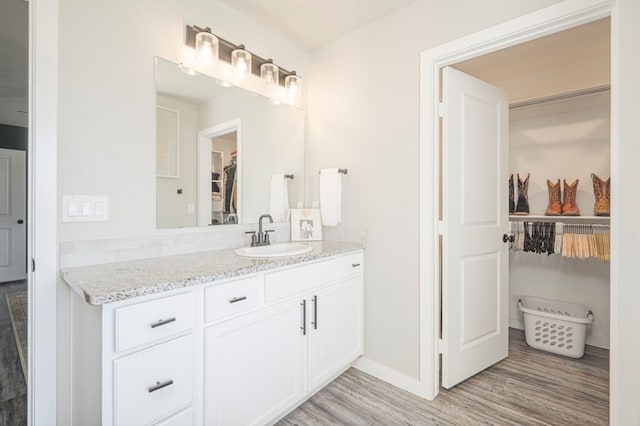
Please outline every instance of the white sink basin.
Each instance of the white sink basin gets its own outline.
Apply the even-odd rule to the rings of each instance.
[[[309,252],[313,250],[313,247],[306,244],[298,243],[278,243],[270,245],[253,247],[243,247],[236,249],[234,253],[238,256],[256,258],[276,258],[297,255]]]

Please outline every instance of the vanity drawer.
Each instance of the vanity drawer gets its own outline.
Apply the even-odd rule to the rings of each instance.
[[[209,287],[205,289],[205,320],[208,322],[228,316],[246,311],[260,305],[260,301],[258,277],[253,277],[247,278]]]
[[[195,295],[193,291],[147,302],[119,308],[115,312],[115,350],[118,352],[126,350],[172,336],[192,329],[194,325],[195,309]]]
[[[337,260],[334,258],[306,265],[271,273],[265,274],[265,301],[270,302],[300,293],[305,292],[312,288],[331,283],[337,279]]]
[[[339,265],[339,275],[341,278],[354,276],[357,275],[362,274],[363,268],[363,252],[354,252],[356,253],[347,254],[340,257],[338,261]]]
[[[113,415],[116,425],[145,425],[161,419],[171,413],[190,405],[192,401],[193,384],[193,339],[191,335],[187,335],[174,340],[114,361],[114,411]]]

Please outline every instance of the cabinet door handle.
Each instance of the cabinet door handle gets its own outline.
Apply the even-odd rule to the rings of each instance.
[[[175,382],[172,380],[168,380],[160,384],[159,380],[155,385],[154,385],[148,388],[148,392],[151,393],[155,392],[156,391],[169,386],[173,384]]]
[[[302,324],[301,328],[303,336],[306,335],[306,299],[303,299],[301,303],[302,309]]]
[[[160,319],[158,322],[151,324],[150,328],[154,328],[168,324],[176,321],[176,318],[174,317],[166,319]]]
[[[313,319],[312,323],[314,327],[314,330],[317,330],[317,320],[318,302],[318,298],[316,294],[314,297],[313,295],[314,313]]]
[[[360,263],[353,263],[352,266],[354,268],[358,267],[359,265],[360,267]]]
[[[232,303],[231,304],[246,300],[247,298],[246,296],[243,296],[239,297],[234,297],[228,301],[230,302],[228,303]]]

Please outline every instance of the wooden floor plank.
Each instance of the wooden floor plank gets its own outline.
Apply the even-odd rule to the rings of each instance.
[[[427,401],[354,369],[349,370],[283,419],[277,424],[286,426],[325,425],[516,425],[547,426],[588,425],[598,426],[608,424],[609,374],[608,350],[587,347],[584,358],[577,360],[533,349],[525,344],[523,331],[511,329],[510,334],[510,356],[506,359],[449,390],[442,389],[435,401]]]

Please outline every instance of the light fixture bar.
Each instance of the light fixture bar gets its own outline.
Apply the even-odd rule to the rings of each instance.
[[[218,59],[231,64],[231,55],[232,51],[240,48],[240,44],[237,45],[215,34],[214,35],[218,38],[219,44]],[[201,28],[197,26],[186,25],[186,37],[185,44],[190,47],[195,49],[196,43],[196,35],[201,32],[208,32],[213,34],[210,27]],[[243,49],[248,51],[252,56],[251,74],[260,77],[260,68],[262,64],[269,62],[269,59],[264,58],[247,49]],[[298,75],[293,71],[289,71],[277,65],[279,72],[279,79],[278,84],[284,87],[286,77],[293,75]]]

